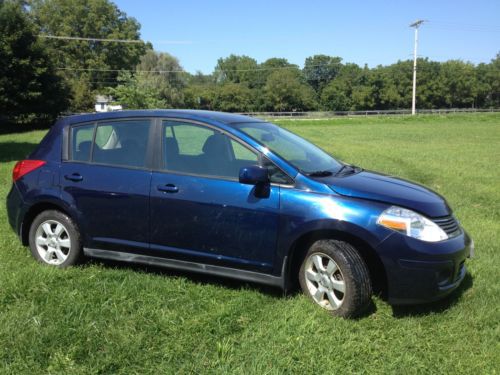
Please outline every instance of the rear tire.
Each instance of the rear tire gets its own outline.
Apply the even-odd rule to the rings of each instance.
[[[362,313],[371,302],[372,288],[368,269],[364,261],[355,248],[348,243],[336,240],[319,240],[312,245],[306,254],[299,271],[299,281],[303,292],[317,304],[327,310],[333,315],[348,318],[356,317]]]
[[[79,230],[70,217],[60,211],[54,210],[48,210],[42,212],[36,216],[31,225],[29,233],[29,244],[33,257],[42,263],[56,267],[63,268],[77,264],[82,260],[82,248]]]

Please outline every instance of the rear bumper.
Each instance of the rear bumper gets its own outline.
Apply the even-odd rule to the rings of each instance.
[[[462,234],[452,239],[436,243],[428,243],[394,233],[379,245],[378,249],[385,267],[388,285],[388,302],[393,305],[426,303],[438,300],[449,294],[461,284],[467,272],[465,261],[473,253],[474,245],[466,233],[462,231]]]
[[[20,235],[20,232],[22,220],[22,215],[24,203],[20,192],[15,184],[12,184],[11,190],[9,192],[6,199],[6,204],[8,220],[11,227],[18,236]]]

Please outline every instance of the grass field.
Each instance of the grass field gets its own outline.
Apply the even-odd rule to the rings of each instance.
[[[469,274],[460,289],[444,301],[426,306],[395,308],[376,298],[373,313],[358,320],[350,321],[331,317],[299,294],[284,298],[278,291],[249,284],[148,268],[93,262],[80,267],[64,270],[52,269],[36,263],[8,226],[4,204],[0,209],[0,373],[206,373],[437,373],[492,374],[500,372],[500,114],[472,114],[464,115],[401,117],[366,117],[319,120],[279,121],[282,125],[318,144],[344,161],[423,183],[447,197],[455,212],[476,243],[476,258],[468,262]],[[11,184],[11,171],[14,163],[37,145],[44,131],[0,135],[0,195],[3,201]]]

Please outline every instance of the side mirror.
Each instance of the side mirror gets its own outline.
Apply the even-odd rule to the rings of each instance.
[[[242,167],[239,172],[239,182],[244,184],[255,185],[270,184],[269,173],[267,169],[256,165],[251,165],[253,166]]]

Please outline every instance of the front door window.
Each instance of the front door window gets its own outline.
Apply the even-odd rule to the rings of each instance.
[[[241,167],[258,164],[258,155],[254,152],[226,135],[214,129],[190,123],[171,121],[164,121],[164,153],[163,168],[169,171],[207,176],[222,177],[232,179],[238,179],[239,171]]]

